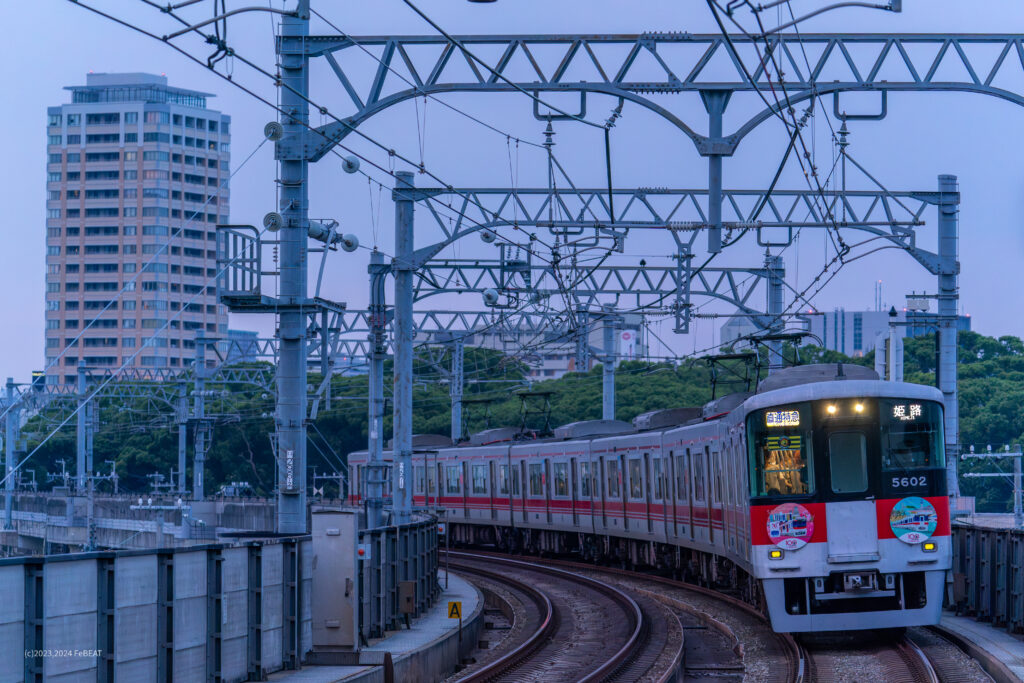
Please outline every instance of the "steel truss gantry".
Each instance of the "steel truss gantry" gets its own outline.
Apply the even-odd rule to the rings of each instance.
[[[639,34],[563,35],[462,35],[454,39],[478,55],[485,55],[493,72],[441,36],[310,36],[307,40],[307,56],[324,57],[351,100],[352,109],[334,114],[341,119],[318,128],[323,138],[309,159],[315,162],[365,120],[393,105],[413,97],[456,92],[583,92],[581,115],[586,116],[586,94],[606,95],[635,103],[662,116],[689,137],[702,155],[731,155],[745,135],[781,110],[779,106],[766,107],[730,134],[715,138],[697,133],[678,116],[646,95],[722,92],[729,93],[772,89],[787,96],[782,99],[785,107],[822,95],[833,95],[835,115],[843,113],[840,92],[880,92],[882,109],[873,118],[885,116],[888,92],[956,91],[988,94],[1024,106],[1024,93],[1015,79],[1024,63],[1024,38],[1019,34],[780,34],[761,37],[729,35],[735,54],[721,34],[693,34],[686,32],[655,32]],[[363,86],[345,58],[362,47],[373,51],[380,61],[374,78]],[[774,72],[771,56],[778,62],[785,76]]]
[[[282,239],[281,302],[291,307],[280,310],[281,350],[277,417],[284,458],[279,457],[279,480],[291,482],[287,461],[304,477],[305,459],[302,435],[306,413],[301,386],[304,381],[306,332],[300,323],[306,300],[306,240],[309,231],[307,177],[308,163],[320,160],[360,124],[390,106],[415,97],[458,92],[579,92],[581,117],[586,117],[587,95],[598,94],[639,105],[661,116],[691,139],[700,155],[708,157],[708,206],[690,228],[707,232],[710,253],[722,251],[724,230],[738,227],[763,229],[784,226],[784,212],[755,216],[760,225],[731,224],[722,215],[729,202],[723,188],[722,158],[733,154],[741,140],[761,123],[806,100],[832,94],[834,113],[849,119],[885,117],[888,92],[962,91],[984,93],[1024,105],[1024,94],[1000,86],[1015,60],[1024,65],[1024,51],[1020,36],[778,34],[756,40],[749,36],[698,35],[687,33],[651,33],[635,35],[585,35],[459,36],[453,41],[441,36],[369,37],[309,36],[309,0],[299,0],[295,11],[284,15],[278,40],[282,112],[275,154],[280,163]],[[399,172],[395,187],[397,252],[390,269],[396,280],[396,339],[399,347],[412,342],[412,274],[428,263],[412,245],[412,207],[422,199],[408,174]],[[319,111],[336,120],[309,132],[309,61],[322,56],[354,105],[345,112]],[[921,259],[906,228],[917,224],[913,218],[903,225],[888,215],[881,229],[940,277],[940,288],[955,298],[955,270],[945,260]],[[723,116],[732,94],[770,89],[776,99],[730,134],[723,131]],[[649,95],[698,94],[708,116],[708,135],[703,135]],[[840,97],[841,92],[879,92],[881,100],[879,113],[846,115]],[[358,86],[349,57],[364,47],[380,60],[369,86]],[[371,358],[380,355],[387,310],[381,296],[371,303]],[[278,530],[305,531],[297,513],[304,494],[282,498]],[[394,378],[404,397],[411,377],[404,348]],[[406,428],[396,435],[396,464],[406,463]],[[955,325],[941,328],[942,348],[955,350]],[[983,69],[974,48],[996,49],[999,55]],[[493,68],[471,58],[462,45],[480,54],[494,54]],[[835,228],[836,216],[823,208],[814,218]],[[541,119],[578,118],[540,112],[535,100],[533,115]],[[400,518],[406,511],[406,490],[395,497]],[[370,266],[382,278],[385,264],[380,260]],[[950,78],[945,73],[956,66],[966,75]],[[954,193],[940,188],[944,206]],[[282,493],[305,489],[292,482]],[[600,230],[625,230],[627,226],[600,226]],[[571,222],[551,228],[580,229]],[[782,268],[774,256],[767,268]],[[862,228],[871,228],[873,221],[864,219]],[[433,245],[433,257],[445,246]],[[371,406],[371,434],[376,423]],[[927,58],[918,53],[935,48]],[[837,67],[848,74],[836,78]]]

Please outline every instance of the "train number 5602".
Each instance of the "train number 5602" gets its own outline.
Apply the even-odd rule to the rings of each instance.
[[[909,477],[892,477],[892,488],[925,486],[927,484],[927,480],[926,476],[913,476]]]

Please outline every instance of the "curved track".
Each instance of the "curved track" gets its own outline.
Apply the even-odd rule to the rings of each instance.
[[[522,561],[463,553],[450,553],[451,568],[511,585],[531,596],[533,616],[526,617],[537,624],[525,640],[500,657],[474,668],[457,680],[467,682],[490,681],[612,681],[641,651],[649,632],[643,612],[637,602],[624,592],[603,582],[566,571]]]
[[[722,592],[664,577],[572,561],[548,559],[512,560],[503,554],[481,551],[474,554],[479,563],[516,563],[540,571],[593,580],[628,594],[648,617],[647,622],[658,624],[651,632],[665,631],[665,614],[652,618],[653,604],[670,610],[683,629],[696,629],[685,625],[688,616],[700,619],[706,631],[717,630],[721,641],[733,644],[735,666],[729,666],[730,653],[721,647],[701,662],[682,661],[683,651],[656,656],[667,644],[642,633],[647,626],[635,627],[632,650],[622,647],[597,676],[512,678],[506,680],[605,680],[654,681],[667,680],[670,674],[682,668],[685,680],[717,679],[790,682],[797,683],[861,681],[924,683],[948,683],[992,681],[979,664],[932,629],[896,630],[875,638],[824,634],[799,640],[788,634],[774,633],[764,615],[747,603]],[[708,652],[699,632],[688,630],[686,639],[698,641],[698,653]],[[693,643],[688,643],[687,651],[692,655]],[[488,677],[469,680],[497,680]]]
[[[662,577],[564,560],[536,559],[531,566],[595,579],[627,592],[649,614],[661,607],[661,614],[647,620],[658,625],[651,631],[665,633],[668,620],[680,624],[681,630],[686,630],[687,661],[683,662],[683,643],[645,642],[618,672],[617,680],[654,681],[668,680],[683,668],[686,680],[712,678],[718,680],[741,680],[746,673],[747,680],[788,682],[803,680],[804,664],[800,647],[790,635],[773,633],[763,615],[742,601],[713,590]],[[475,555],[485,562],[504,562],[508,556],[489,552],[480,552]],[[744,670],[744,654],[748,654],[752,664]]]

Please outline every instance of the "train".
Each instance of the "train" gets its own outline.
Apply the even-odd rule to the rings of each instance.
[[[571,555],[586,561],[656,569],[735,594],[764,611],[776,632],[796,633],[894,628],[938,623],[952,560],[949,501],[946,488],[942,393],[930,386],[880,380],[872,369],[844,364],[813,364],[782,369],[761,380],[755,391],[729,394],[700,407],[653,411],[628,422],[609,420],[577,422],[555,429],[553,437],[537,438],[519,428],[488,429],[455,446],[447,438],[422,435],[413,440],[413,504],[439,513],[446,520],[448,543],[493,546],[505,551]],[[367,450],[348,455],[352,504],[365,502]]]

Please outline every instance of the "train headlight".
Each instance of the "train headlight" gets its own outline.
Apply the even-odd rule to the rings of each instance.
[[[925,552],[936,552],[937,548],[937,544],[931,541],[927,541],[922,544],[922,550]]]
[[[859,413],[863,413],[864,409],[865,408],[863,403],[858,402],[854,405],[854,409],[856,413],[861,414]]]
[[[836,415],[837,411],[838,410],[836,405],[832,404],[831,404],[827,406],[826,410],[829,415]]]
[[[781,560],[784,556],[784,551],[781,549],[776,548],[769,550],[769,558],[772,560]]]

